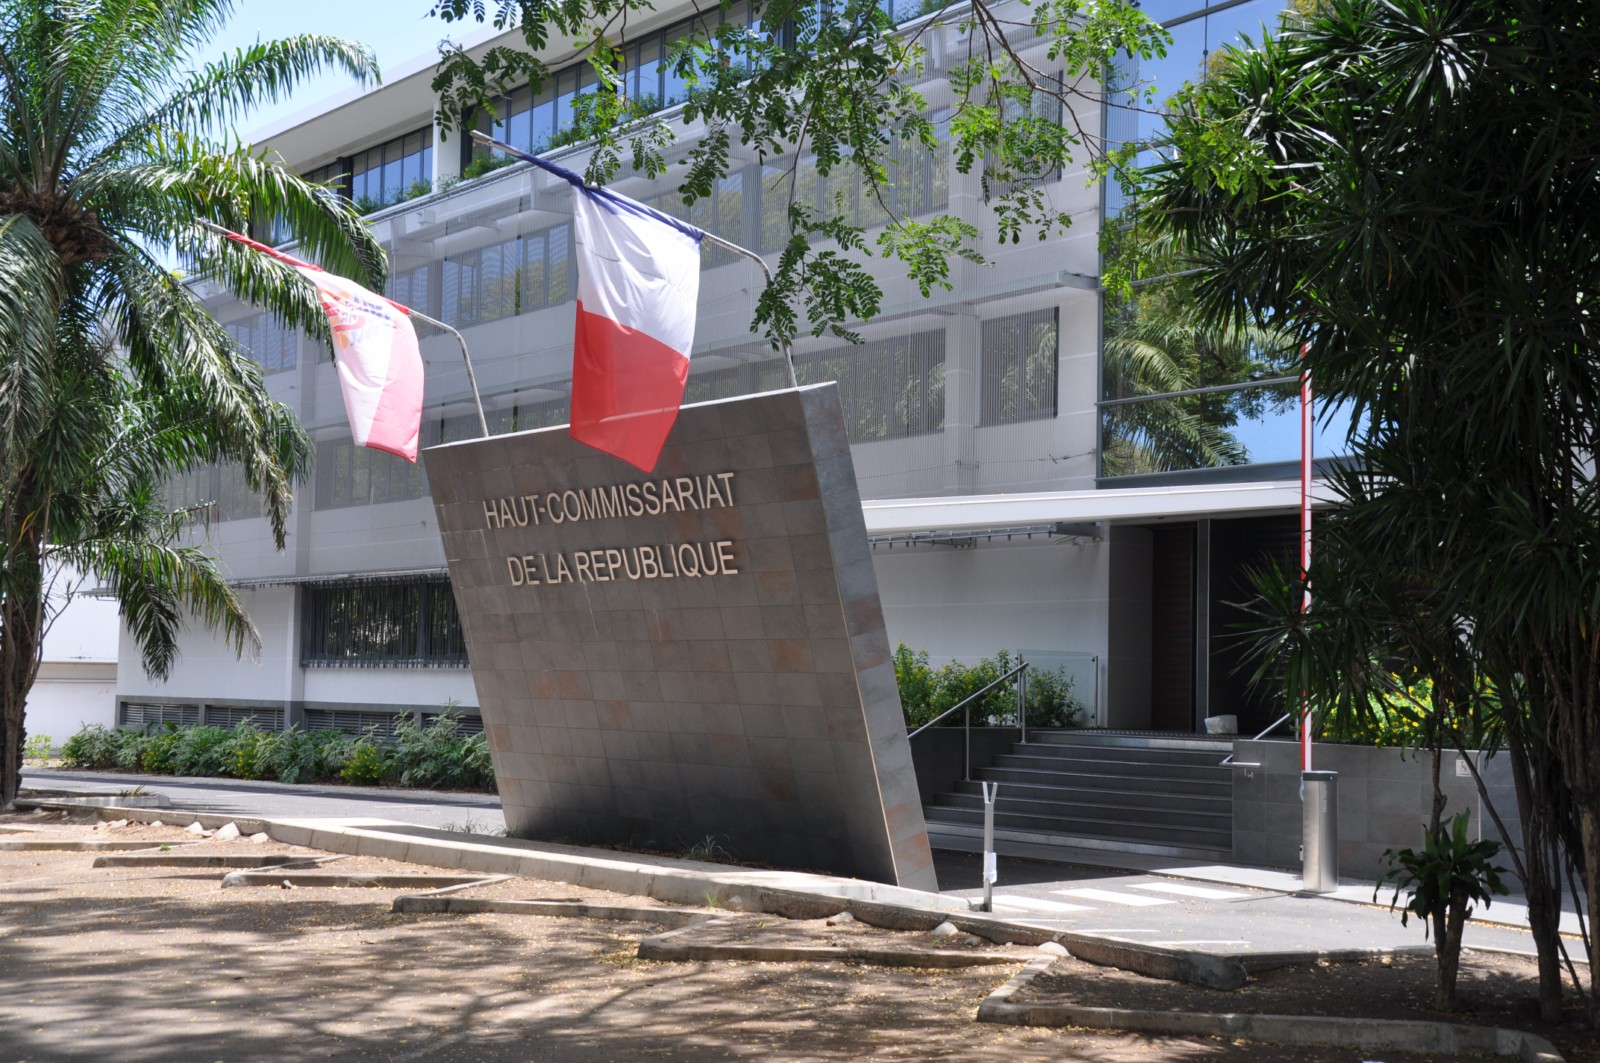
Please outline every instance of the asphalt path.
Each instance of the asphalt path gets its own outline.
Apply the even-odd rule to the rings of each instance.
[[[1001,856],[992,896],[995,914],[1052,928],[1217,953],[1389,948],[1428,945],[1422,921],[1412,918],[1406,927],[1387,904],[1388,890],[1373,904],[1371,886],[1346,887],[1340,900],[1297,893],[1292,887],[1262,887],[1261,882],[1286,882],[1290,877],[1254,869],[1213,866],[1193,871],[1174,861],[1169,873],[1151,872],[1149,857],[1138,867],[1093,866],[1118,862],[1118,853],[1086,854],[1083,862],[1058,863]],[[426,827],[482,834],[503,834],[506,827],[496,795],[345,787],[293,786],[272,782],[142,776],[27,768],[25,786],[113,793],[141,786],[144,792],[165,794],[176,809],[273,818],[387,819]],[[982,896],[980,855],[936,850],[937,873],[944,892],[975,900]],[[1473,921],[1465,931],[1468,946],[1532,953],[1532,940],[1525,931]],[[1502,903],[1491,915],[1504,919],[1515,907]],[[1583,958],[1579,941],[1568,940],[1575,959]]]

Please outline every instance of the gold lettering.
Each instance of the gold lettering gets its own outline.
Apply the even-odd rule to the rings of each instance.
[[[545,508],[554,523],[564,523],[564,518],[559,497],[555,492],[549,492],[545,498]]]
[[[590,570],[590,557],[588,552],[579,551],[573,554],[573,564],[580,582],[589,582],[594,580]]]
[[[511,586],[522,586],[525,581],[525,572],[522,561],[519,557],[507,555],[506,559]]]
[[[676,552],[676,563],[678,571],[687,577],[699,577],[701,573],[698,551],[693,544],[680,544]]]
[[[564,554],[558,552],[555,571],[557,578],[551,582],[558,583],[569,582],[573,582],[573,575]]]
[[[533,522],[537,526],[540,522],[540,517],[538,507],[538,500],[536,494],[527,494],[522,496],[525,501]]]
[[[561,493],[561,506],[566,520],[573,522],[581,520],[583,515],[580,497],[576,491],[569,489]]]
[[[739,570],[733,566],[734,557],[733,552],[733,540],[720,540],[715,543],[720,569],[723,574],[732,575],[738,574]]]
[[[724,472],[717,474],[717,478],[722,481],[722,494],[725,500],[723,506],[731,506],[734,504],[732,488],[732,483],[734,476],[734,472]]]
[[[680,508],[704,508],[702,504],[697,504],[695,486],[695,481],[688,477],[677,477],[675,482]]]
[[[624,492],[627,502],[627,515],[635,517],[640,516],[644,509],[641,497],[640,485],[636,483],[630,483],[624,486]]]
[[[640,551],[638,547],[634,547],[621,553],[625,576],[632,581],[642,578],[643,569],[640,563]],[[631,558],[632,565],[627,564]]]
[[[659,515],[663,510],[663,504],[661,500],[659,485],[654,481],[648,481],[642,487],[642,491],[645,501],[645,513],[652,516]]]
[[[618,571],[622,566],[623,556],[622,551],[615,549],[607,549],[603,551],[606,565],[610,574],[608,578],[616,580]]]
[[[489,499],[483,500],[483,505],[486,521],[486,526],[491,526],[498,529],[500,526],[500,515],[495,500]]]
[[[660,578],[661,574],[660,566],[653,547],[649,546],[642,546],[637,548],[640,560],[640,566],[645,578],[650,579]]]

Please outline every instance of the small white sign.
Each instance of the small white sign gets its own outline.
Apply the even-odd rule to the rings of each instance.
[[[983,873],[983,881],[992,885],[998,881],[997,864],[997,858],[995,852],[985,852],[984,856]]]

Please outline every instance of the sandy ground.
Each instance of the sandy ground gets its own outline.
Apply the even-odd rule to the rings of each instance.
[[[389,910],[397,889],[218,888],[222,871],[174,868],[92,868],[92,852],[0,852],[0,962],[10,990],[0,1001],[0,1061],[73,1061],[438,1060],[442,1061],[797,1060],[1173,1061],[1355,1063],[1376,1058],[1359,1052],[1292,1050],[1217,1040],[1156,1038],[1075,1030],[1028,1030],[976,1023],[972,1018],[981,999],[1019,968],[1010,966],[948,971],[880,968],[842,964],[656,963],[634,959],[638,939],[660,931],[657,925],[506,915],[396,915]],[[825,926],[820,922],[783,925],[783,941],[886,942],[916,948],[946,947],[928,935]],[[172,827],[108,830],[14,815],[0,818],[0,826],[45,825],[49,836],[138,837],[158,845],[190,837]],[[481,895],[637,904],[650,902],[567,885],[516,879]],[[353,856],[325,866],[328,871],[418,873],[436,870]],[[239,839],[200,841],[192,851],[311,852]],[[1382,1063],[1435,1063],[1427,1057],[1388,1053]],[[1182,999],[1194,990],[1151,982]],[[1111,977],[1089,967],[1079,979]]]

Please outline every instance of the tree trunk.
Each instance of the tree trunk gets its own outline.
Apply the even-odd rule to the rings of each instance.
[[[7,516],[6,557],[10,585],[0,602],[0,810],[12,810],[19,790],[25,734],[24,715],[27,697],[37,673],[42,647],[44,604],[43,599],[42,532],[35,513],[22,514],[31,507],[16,505]]]
[[[1582,841],[1582,853],[1581,866],[1583,870],[1586,908],[1589,916],[1585,924],[1586,935],[1585,946],[1590,957],[1600,955],[1600,927],[1594,915],[1600,909],[1600,810],[1596,809],[1593,795],[1585,795],[1590,798],[1578,804],[1577,815]],[[1600,1029],[1600,994],[1596,994],[1596,977],[1592,962],[1589,966],[1589,1017],[1591,1029]]]
[[[1452,890],[1446,911],[1440,915],[1435,924],[1440,937],[1436,942],[1439,973],[1435,1004],[1437,1011],[1457,1011],[1456,988],[1463,932],[1468,912],[1468,900],[1465,890],[1458,887]]]
[[[1556,767],[1547,752],[1536,761],[1521,731],[1523,721],[1516,714],[1507,714],[1507,743],[1522,830],[1523,847],[1520,861],[1516,861],[1527,906],[1530,929],[1536,947],[1539,976],[1539,1006],[1542,1021],[1553,1024],[1560,1023],[1563,1011],[1563,981],[1560,956],[1559,927],[1562,893],[1559,830],[1553,820],[1556,804],[1552,787],[1559,785]],[[1502,838],[1509,848],[1511,839]]]

